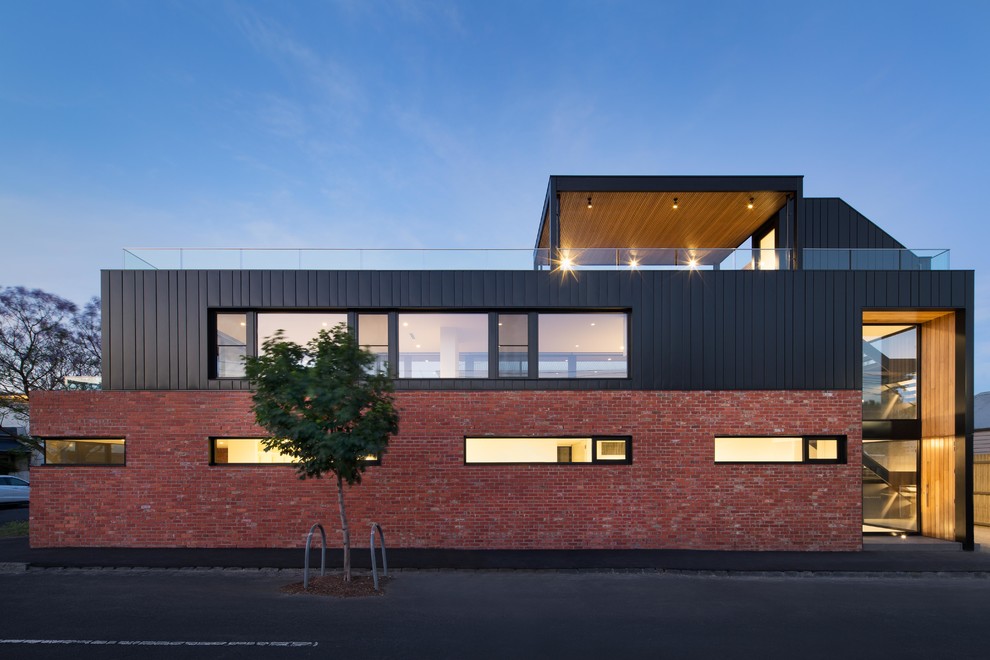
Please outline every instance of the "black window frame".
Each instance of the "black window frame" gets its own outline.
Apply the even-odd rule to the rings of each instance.
[[[256,310],[240,309],[210,309],[208,316],[208,326],[207,331],[209,339],[208,353],[208,376],[210,380],[231,381],[238,381],[245,380],[247,376],[219,376],[219,358],[220,346],[217,341],[218,325],[218,315],[245,315],[246,333],[245,356],[253,356],[257,354],[256,348],[257,340],[257,325]]]
[[[628,308],[491,308],[485,309],[463,308],[336,308],[210,308],[208,315],[208,379],[214,381],[247,381],[246,376],[218,376],[219,347],[217,341],[217,316],[223,314],[244,314],[247,331],[246,357],[259,356],[258,314],[308,314],[321,313],[346,315],[350,332],[360,333],[360,315],[379,315],[387,317],[388,345],[388,376],[395,380],[414,383],[432,382],[440,379],[433,377],[400,377],[399,323],[402,314],[467,314],[488,315],[488,373],[484,376],[448,378],[441,380],[460,381],[478,380],[489,381],[514,381],[529,380],[547,383],[571,383],[598,379],[612,381],[631,381],[633,376],[632,310]],[[539,318],[541,314],[563,315],[574,314],[622,314],[625,318],[625,354],[626,366],[624,375],[602,375],[578,377],[558,376],[541,376],[539,372]],[[502,314],[527,317],[527,374],[499,375],[499,354],[498,319]]]
[[[44,462],[40,467],[63,468],[61,467],[74,468],[78,467],[89,468],[118,468],[127,466],[127,436],[113,437],[109,437],[105,435],[100,436],[62,436],[42,437],[41,439],[45,445],[45,449],[42,457]],[[123,462],[119,463],[50,463],[48,460],[48,447],[47,443],[50,441],[59,442],[83,442],[110,441],[114,441],[118,440],[122,441],[123,453]]]
[[[216,462],[215,458],[216,446],[216,440],[254,440],[261,441],[267,438],[260,436],[210,436],[208,439],[208,462],[209,466],[213,467],[217,466],[222,467],[230,466],[237,467],[261,467],[261,468],[286,466],[294,468],[298,466],[298,462],[274,462],[270,463],[232,462]],[[380,466],[382,463],[380,456],[374,460],[367,460],[361,461],[367,466]]]
[[[843,434],[816,434],[810,435],[788,434],[770,435],[753,433],[755,434],[722,434],[714,435],[712,443],[713,457],[713,463],[717,465],[812,465],[847,464],[847,450],[848,436]],[[800,438],[802,445],[802,459],[798,461],[770,461],[764,460],[742,461],[720,461],[714,459],[714,453],[715,441],[719,438]],[[809,441],[818,440],[837,440],[837,457],[833,459],[809,459]]]
[[[474,434],[462,436],[462,465],[467,466],[562,466],[583,466],[632,465],[633,457],[632,446],[632,435],[608,435],[592,434],[560,435],[530,435],[526,436],[501,434]],[[530,462],[467,462],[467,445],[469,439],[490,439],[492,438],[546,440],[590,439],[591,445],[592,459],[588,462],[560,462],[556,461]],[[597,441],[624,441],[626,451],[623,460],[597,458]]]

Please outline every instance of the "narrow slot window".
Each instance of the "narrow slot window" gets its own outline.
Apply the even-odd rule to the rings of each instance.
[[[845,463],[845,437],[841,436],[821,437],[817,436],[787,436],[783,437],[763,436],[749,436],[745,437],[726,436],[714,438],[715,463]]]
[[[125,465],[125,439],[66,439],[45,439],[45,465],[105,466]]]
[[[465,464],[591,464],[598,463],[627,464],[631,462],[630,438],[556,437],[466,437],[465,442]]]
[[[296,460],[291,456],[275,450],[265,449],[262,438],[212,438],[210,442],[210,464],[215,465],[255,465],[294,464]],[[380,464],[378,457],[373,455],[369,455],[363,460],[370,464]]]

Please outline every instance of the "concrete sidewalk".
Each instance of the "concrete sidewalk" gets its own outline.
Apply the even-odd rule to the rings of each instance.
[[[764,552],[665,550],[498,550],[484,551],[398,548],[388,550],[389,568],[396,569],[557,570],[638,570],[749,573],[786,572],[857,573],[934,573],[990,574],[990,553],[899,548],[894,550],[875,545],[878,549],[855,552]],[[10,570],[32,567],[182,568],[197,567],[234,568],[302,568],[303,549],[99,548],[30,548],[27,537],[0,539],[0,563]],[[370,556],[367,548],[354,548],[352,552],[354,567],[370,568]],[[334,548],[327,551],[328,568],[341,566],[342,550]],[[311,565],[319,567],[319,547],[311,551]]]

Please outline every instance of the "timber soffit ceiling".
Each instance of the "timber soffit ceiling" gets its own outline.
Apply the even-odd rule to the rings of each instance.
[[[795,190],[691,191],[659,191],[615,190],[603,191],[593,189],[595,177],[587,177],[588,189],[579,191],[559,191],[560,205],[560,248],[735,248],[739,246],[785,205],[790,192],[800,193],[799,177],[787,177],[788,181],[799,180]],[[541,224],[538,247],[549,247],[549,203]]]

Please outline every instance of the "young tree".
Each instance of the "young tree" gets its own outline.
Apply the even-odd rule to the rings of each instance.
[[[30,395],[37,390],[64,389],[66,376],[81,375],[92,376],[100,374],[100,299],[93,297],[80,314],[74,302],[41,290],[22,287],[0,288],[0,425],[7,419],[16,422],[18,426],[25,425],[28,417]],[[29,436],[19,436],[18,440],[40,450],[40,442]]]
[[[344,484],[359,484],[369,456],[381,457],[385,453],[390,436],[397,432],[398,414],[392,403],[392,383],[385,374],[373,371],[374,355],[362,349],[343,323],[329,331],[321,331],[317,337],[304,346],[285,340],[281,330],[264,342],[261,356],[245,358],[246,372],[254,387],[253,406],[256,422],[271,435],[262,442],[266,449],[279,451],[294,458],[300,479],[320,478],[327,473],[335,478],[344,549],[344,581],[351,580],[350,537],[344,498]]]

